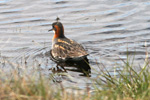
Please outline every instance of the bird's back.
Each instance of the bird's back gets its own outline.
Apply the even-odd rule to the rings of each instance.
[[[63,60],[68,59],[72,59],[77,60],[88,55],[88,54],[83,47],[83,46],[72,40],[67,38],[57,38],[59,39],[55,39],[53,42],[52,51],[51,49],[52,56],[56,59],[61,59]]]

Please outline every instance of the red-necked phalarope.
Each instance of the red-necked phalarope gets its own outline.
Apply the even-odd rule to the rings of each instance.
[[[83,60],[88,54],[85,50],[82,45],[77,43],[76,41],[66,38],[64,34],[64,28],[62,24],[63,23],[56,21],[58,22],[54,22],[52,25],[52,29],[48,31],[54,31],[54,36],[52,40],[52,44],[51,55],[53,59],[53,60],[58,61],[62,61],[73,60],[77,61],[79,60]]]

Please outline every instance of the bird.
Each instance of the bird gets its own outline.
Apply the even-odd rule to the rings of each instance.
[[[57,22],[52,23],[52,29],[48,30],[51,31],[55,32],[54,33],[54,35],[52,41],[52,47],[50,51],[51,59],[56,62],[60,62],[75,61],[80,61],[86,59],[84,60],[88,61],[87,58],[88,54],[89,55],[82,45],[73,40],[66,37],[64,33],[64,28],[62,23],[57,20]]]

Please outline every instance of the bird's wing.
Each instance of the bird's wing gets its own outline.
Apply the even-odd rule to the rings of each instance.
[[[69,40],[65,41],[60,41],[54,44],[53,46],[52,53],[55,58],[62,58],[60,59],[73,58],[80,57],[88,55],[88,54],[83,47],[83,46],[72,40],[67,39]]]

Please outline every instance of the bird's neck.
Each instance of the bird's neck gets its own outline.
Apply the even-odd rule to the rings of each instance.
[[[64,33],[63,31],[57,31],[53,32],[55,33],[53,37],[53,40],[59,38],[65,38]]]

